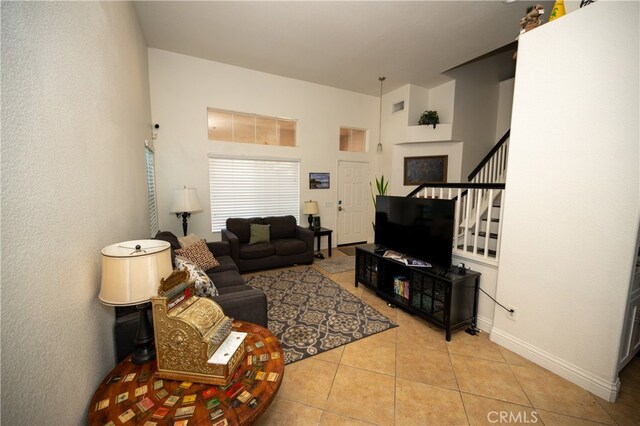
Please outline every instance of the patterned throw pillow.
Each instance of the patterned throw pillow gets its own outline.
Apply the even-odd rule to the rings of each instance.
[[[206,297],[217,296],[219,293],[212,280],[208,277],[204,271],[188,259],[180,257],[176,257],[176,266],[178,270],[186,270],[190,273],[190,278],[195,280],[194,286],[196,291],[196,295],[200,297]]]
[[[204,239],[200,241],[187,247],[175,250],[176,256],[180,256],[188,259],[194,263],[204,271],[217,267],[219,263],[208,248]]]

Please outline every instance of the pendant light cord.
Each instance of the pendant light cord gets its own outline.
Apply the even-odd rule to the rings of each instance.
[[[380,91],[379,112],[379,142],[377,146],[377,151],[380,152],[382,151],[382,142],[381,144],[382,138],[381,130],[382,124],[382,103],[383,85],[383,81],[387,78],[383,76],[382,76],[378,78],[380,82]]]

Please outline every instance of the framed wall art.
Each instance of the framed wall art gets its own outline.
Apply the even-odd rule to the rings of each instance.
[[[419,185],[425,183],[447,183],[447,165],[448,155],[441,156],[404,157],[404,185]]]
[[[330,188],[330,173],[309,173],[309,189],[326,189]]]

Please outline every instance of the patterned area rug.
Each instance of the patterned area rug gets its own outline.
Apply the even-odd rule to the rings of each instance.
[[[268,302],[268,328],[280,341],[285,354],[285,364],[289,364],[357,340],[397,326],[386,317],[311,267],[263,273],[251,276],[247,280],[247,284],[261,289],[266,293]]]
[[[349,256],[341,256],[343,257],[330,258],[326,258],[322,260],[314,260],[314,263],[319,267],[331,274],[343,272],[355,269],[355,257]]]

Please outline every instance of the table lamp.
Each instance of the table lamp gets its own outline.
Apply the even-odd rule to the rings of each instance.
[[[187,188],[186,185],[183,189],[174,189],[174,196],[170,213],[175,213],[178,218],[182,216],[182,223],[184,236],[187,236],[187,223],[191,213],[203,210],[202,209],[197,194],[196,188]]]
[[[154,337],[146,312],[150,305],[149,299],[156,295],[161,279],[169,276],[173,270],[170,251],[170,244],[164,241],[156,240],[134,240],[111,245],[102,249],[102,278],[99,298],[102,303],[111,306],[136,306],[139,312],[139,321],[135,341],[135,348],[132,359],[135,364],[143,364],[155,359]]]
[[[303,205],[303,214],[305,214],[309,215],[308,217],[309,225],[309,229],[312,229],[313,219],[313,215],[319,213],[319,210],[317,201],[313,201],[309,200],[311,201],[305,201]]]

